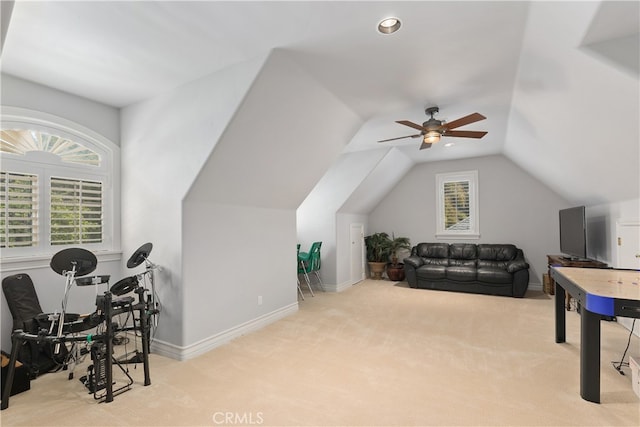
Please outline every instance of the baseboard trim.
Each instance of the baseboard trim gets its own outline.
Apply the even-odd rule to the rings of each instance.
[[[338,284],[325,285],[325,290],[332,292],[342,292],[350,288],[354,283],[350,282],[352,281],[349,281]]]
[[[207,338],[186,346],[180,346],[156,339],[151,343],[151,352],[157,354],[174,359],[181,360],[187,360],[198,356],[229,342],[234,339],[260,329],[281,319],[297,312],[299,308],[296,302],[229,329]]]
[[[536,291],[542,291],[543,289],[543,287],[541,283],[529,283],[528,288],[528,289]]]
[[[338,284],[331,284],[323,283],[322,286],[322,290],[318,289],[318,286],[314,286],[312,283],[312,286],[315,292],[321,291],[330,292],[342,292],[348,289],[356,283],[358,283],[359,282],[354,282],[348,281]]]

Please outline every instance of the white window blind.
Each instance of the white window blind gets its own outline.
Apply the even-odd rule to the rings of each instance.
[[[39,151],[51,153],[59,156],[62,162],[74,163],[81,165],[100,166],[101,159],[99,154],[87,147],[75,141],[33,129],[26,130],[16,129],[2,129],[0,132],[0,152],[10,153],[18,155],[24,155],[31,151]]]
[[[445,238],[476,239],[480,237],[479,231],[478,200],[477,190],[478,186],[478,176],[477,171],[460,172],[436,174],[437,196],[437,227],[436,238]]]
[[[38,179],[37,175],[14,173],[2,171],[0,175],[0,248],[12,248],[37,246],[38,242]]]
[[[468,180],[457,181],[445,182],[443,186],[444,207],[445,211],[445,230],[470,230],[470,215],[469,192],[470,184]]]
[[[103,186],[101,182],[56,177],[52,177],[50,189],[50,245],[62,245],[92,243],[100,243],[103,239]]]

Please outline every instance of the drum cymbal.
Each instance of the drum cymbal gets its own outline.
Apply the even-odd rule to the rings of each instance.
[[[65,271],[72,271],[75,264],[75,276],[82,276],[93,272],[97,266],[97,258],[93,253],[85,249],[79,248],[69,248],[60,251],[53,256],[50,263],[51,268],[58,274],[63,275]]]
[[[138,280],[136,276],[132,276],[120,280],[111,287],[110,292],[115,295],[118,296],[124,295],[132,291],[138,287]]]
[[[132,255],[127,262],[127,268],[134,268],[138,266],[145,261],[148,257],[153,247],[152,243],[148,242],[139,247]]]

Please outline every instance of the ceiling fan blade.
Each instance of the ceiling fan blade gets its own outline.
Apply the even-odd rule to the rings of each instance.
[[[445,129],[452,129],[466,125],[472,123],[486,119],[486,117],[478,113],[475,113],[468,115],[459,119],[444,124]]]
[[[426,131],[424,127],[418,124],[414,123],[410,121],[404,120],[400,120],[402,121],[397,121],[395,122],[403,125],[408,126],[421,131]]]
[[[452,137],[473,138],[481,138],[487,134],[489,132],[483,131],[467,131],[461,130],[463,131],[447,131],[447,132],[443,134],[443,136],[448,137]]]
[[[378,141],[379,143],[402,139],[407,138],[416,138],[422,136],[422,134],[417,134],[415,135],[411,135],[400,137],[392,138]]]
[[[419,149],[421,150],[429,148],[431,148],[432,144],[433,143],[427,143],[423,142],[420,147]]]

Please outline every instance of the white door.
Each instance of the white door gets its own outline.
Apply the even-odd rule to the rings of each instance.
[[[617,238],[617,268],[636,269],[640,269],[640,221],[636,222],[619,222],[616,224]]]
[[[616,267],[627,269],[640,269],[640,221],[620,221],[616,223],[617,247],[617,254]],[[616,321],[631,331],[634,320],[630,318],[618,317]],[[637,324],[634,329],[634,335],[640,336],[640,329]]]
[[[350,241],[351,279],[352,283],[356,283],[365,279],[365,275],[364,260],[365,260],[364,245],[364,228],[363,224],[351,224],[350,229]]]

